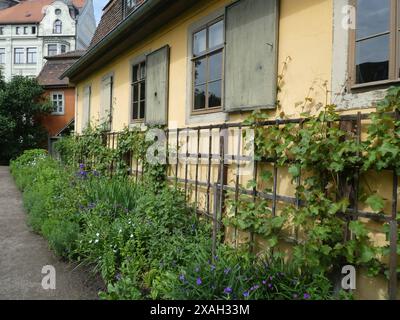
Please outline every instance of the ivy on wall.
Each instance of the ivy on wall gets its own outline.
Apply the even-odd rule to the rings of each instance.
[[[388,254],[388,247],[377,247],[371,240],[365,224],[346,213],[359,201],[366,203],[374,211],[381,214],[385,206],[385,200],[375,192],[366,193],[362,188],[355,195],[342,187],[354,184],[354,172],[358,172],[365,180],[369,171],[395,170],[400,175],[400,121],[397,115],[400,107],[400,87],[394,87],[389,90],[386,98],[377,105],[376,113],[371,113],[365,140],[359,142],[354,134],[340,127],[340,118],[333,105],[327,105],[315,115],[302,114],[304,121],[300,124],[292,124],[265,126],[261,123],[270,116],[260,111],[255,111],[245,122],[254,130],[255,140],[256,160],[267,159],[274,161],[279,167],[287,167],[296,187],[296,195],[302,205],[287,205],[274,216],[271,207],[271,201],[242,194],[236,201],[227,196],[227,214],[224,220],[225,224],[260,236],[267,240],[268,249],[276,249],[280,240],[286,238],[289,230],[296,230],[296,234],[300,235],[293,247],[291,258],[294,264],[318,272],[335,271],[338,265],[351,264],[368,267],[372,276],[386,267],[381,263],[383,257]],[[68,165],[76,166],[80,163],[102,174],[127,175],[131,167],[130,159],[139,159],[145,179],[152,188],[160,188],[166,181],[166,165],[152,164],[146,160],[146,154],[150,145],[154,143],[154,139],[147,139],[145,131],[126,129],[119,134],[114,148],[109,148],[107,134],[100,128],[88,128],[82,136],[63,139],[55,145],[63,162]],[[259,174],[261,182],[250,181],[248,188],[255,188],[257,184],[270,185],[273,174],[267,170]],[[281,113],[281,119],[286,117]]]
[[[271,200],[254,199],[250,196],[241,196],[237,202],[230,200],[230,212],[224,223],[266,238],[269,249],[276,247],[280,239],[287,238],[287,230],[294,228],[300,236],[293,248],[292,260],[297,265],[317,271],[327,272],[345,264],[351,264],[368,267],[371,275],[375,275],[385,267],[379,258],[389,253],[388,247],[377,247],[372,242],[365,224],[346,213],[359,201],[363,201],[374,211],[382,214],[386,202],[378,193],[367,194],[360,188],[357,196],[348,192],[343,192],[343,185],[354,183],[354,172],[359,171],[363,178],[368,179],[367,173],[372,170],[379,171],[394,169],[400,175],[400,130],[398,114],[400,106],[400,87],[393,87],[388,92],[386,98],[377,105],[376,111],[370,115],[366,139],[358,141],[355,135],[340,128],[339,117],[334,105],[327,105],[317,115],[303,114],[304,120],[301,124],[292,124],[269,126],[261,125],[270,116],[257,110],[245,121],[254,129],[256,158],[272,160],[280,167],[289,167],[289,172],[296,186],[296,195],[303,205],[286,205],[276,217],[271,215]],[[268,185],[272,177],[271,172],[265,170],[260,175],[260,184]],[[250,187],[254,187],[257,183],[251,180]],[[388,231],[387,224],[383,230]],[[300,178],[302,183],[297,183]]]

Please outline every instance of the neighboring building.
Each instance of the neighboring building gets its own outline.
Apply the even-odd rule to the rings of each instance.
[[[313,112],[326,103],[336,104],[339,111],[370,113],[392,83],[399,83],[399,13],[396,0],[306,0],[302,1],[290,0],[111,0],[105,8],[102,19],[88,51],[65,73],[76,86],[77,102],[75,117],[75,130],[78,135],[89,125],[107,121],[111,132],[118,132],[128,126],[163,125],[170,129],[205,126],[243,121],[254,109],[267,109],[271,119],[279,118],[281,113],[290,118],[299,118],[304,111],[304,101],[312,101]],[[371,281],[361,273],[357,278],[357,288],[362,298],[382,298],[386,291],[385,279]],[[282,169],[282,181],[277,187],[279,193],[286,197],[292,188],[290,175]],[[218,168],[213,167],[211,184],[218,184]],[[206,166],[200,166],[201,181],[207,181]],[[386,181],[384,189],[384,197],[391,198],[390,187]],[[183,178],[184,168],[176,166],[176,177]],[[169,142],[180,140],[171,135],[179,131],[169,130]],[[206,146],[201,139],[200,154],[208,153]],[[189,179],[195,179],[194,169],[186,170]],[[199,154],[192,146],[185,152]],[[219,150],[218,141],[210,147]],[[245,177],[240,177],[240,183],[246,185]],[[352,24],[356,15],[358,20],[353,29]],[[211,134],[212,129],[206,129],[205,135]],[[376,238],[382,238],[382,233],[377,233]]]
[[[47,61],[42,70],[37,78],[39,84],[43,86],[45,90],[45,96],[49,98],[53,105],[54,109],[51,115],[46,116],[42,119],[42,123],[49,133],[49,137],[54,137],[62,135],[65,130],[70,131],[74,124],[75,102],[75,90],[74,86],[70,84],[67,78],[60,80],[60,76],[78,59],[84,54],[84,51],[70,51],[72,52],[49,57],[45,57]]]
[[[0,10],[3,9],[8,8],[17,4],[21,1],[18,0],[0,0]]]
[[[44,57],[65,53],[70,51],[86,49],[90,43],[96,27],[92,0],[22,0],[17,4],[6,9],[0,10],[0,65],[6,80],[10,80],[12,76],[19,75],[37,77],[45,62]]]

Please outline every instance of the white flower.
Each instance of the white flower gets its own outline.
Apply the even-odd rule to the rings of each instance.
[[[96,233],[96,235],[98,238],[100,234],[98,233]]]
[[[119,232],[120,234],[122,231],[122,229],[120,229]]]
[[[99,239],[97,239],[96,238],[95,243],[98,243],[99,241]]]
[[[90,245],[92,242],[92,240],[90,240],[89,243]]]
[[[133,234],[132,235],[131,233],[130,238],[133,238]]]

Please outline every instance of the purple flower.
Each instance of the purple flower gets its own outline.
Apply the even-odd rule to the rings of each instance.
[[[231,287],[227,287],[224,289],[224,293],[227,294],[231,294],[232,292],[232,288]]]
[[[226,268],[224,271],[225,274],[228,274],[231,270],[231,268]]]
[[[263,285],[266,285],[267,283],[266,279],[265,281],[264,279],[262,282]]]
[[[211,271],[213,271],[217,268],[216,267],[215,265],[211,265]]]
[[[269,286],[267,287],[272,288],[273,287],[271,283],[267,285]]]
[[[307,300],[311,298],[310,294],[306,293],[304,295],[304,299]]]
[[[200,270],[200,268],[198,267],[197,268],[196,266],[195,271],[197,274]]]
[[[183,274],[179,276],[179,278],[182,282],[183,281],[185,280],[185,276]]]
[[[244,297],[249,297],[249,292],[247,291],[246,290],[243,294]]]
[[[93,172],[92,172],[94,176],[98,177],[100,175],[98,171],[97,170],[93,170]]]
[[[79,166],[80,169],[84,169],[85,167],[85,166],[82,162]]]
[[[119,273],[117,273],[115,277],[116,280],[120,281],[122,277],[123,276]]]
[[[199,278],[197,278],[196,283],[197,285],[201,285],[202,284],[202,280],[199,276]]]

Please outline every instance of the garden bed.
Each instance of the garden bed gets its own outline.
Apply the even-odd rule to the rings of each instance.
[[[99,273],[107,285],[107,290],[100,293],[100,297],[106,299],[297,299],[333,299],[332,285],[324,274],[311,274],[291,266],[278,255],[266,254],[253,255],[243,250],[235,250],[224,244],[219,245],[215,256],[211,256],[211,228],[208,222],[193,215],[193,209],[187,206],[184,195],[174,187],[164,186],[155,190],[144,183],[133,183],[129,178],[101,176],[97,171],[88,171],[82,164],[78,171],[64,167],[39,149],[27,152],[10,165],[18,187],[23,191],[24,204],[28,212],[28,221],[34,231],[43,235],[48,241],[50,246],[60,258],[76,261],[89,265],[95,273]]]

